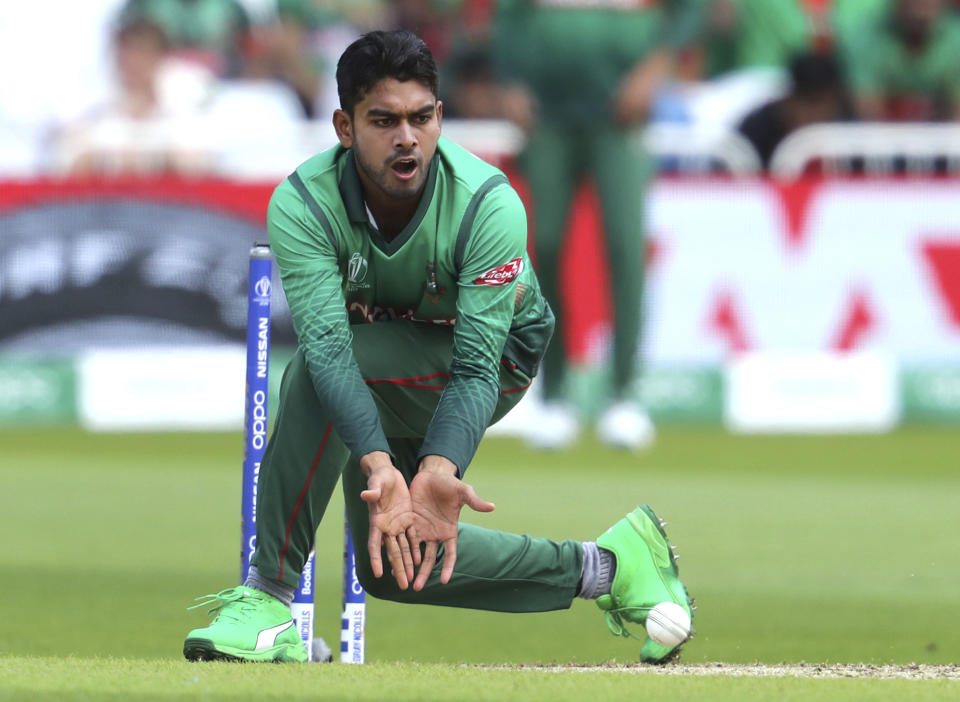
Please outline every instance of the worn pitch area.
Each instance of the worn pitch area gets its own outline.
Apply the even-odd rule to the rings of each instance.
[[[679,676],[779,677],[818,678],[864,678],[875,679],[960,680],[960,665],[934,665],[912,664],[902,665],[803,663],[777,664],[743,664],[708,662],[704,663],[676,663],[660,666],[653,666],[640,664],[558,665],[468,666],[493,669],[533,670],[551,672],[607,672],[634,673],[640,675]]]

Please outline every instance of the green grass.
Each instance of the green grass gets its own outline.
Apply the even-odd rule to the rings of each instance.
[[[365,666],[308,666],[209,664],[133,659],[0,659],[0,700],[60,701],[235,700],[265,700],[304,701],[349,700],[357,702],[466,700],[472,702],[502,702],[506,700],[548,700],[552,702],[582,702],[586,700],[652,700],[730,702],[749,698],[782,702],[820,700],[840,702],[860,699],[921,702],[951,699],[960,685],[946,681],[869,680],[863,679],[721,678],[701,676],[670,678],[631,671],[606,671],[557,673],[533,669],[494,670],[437,664],[406,663],[376,663]]]
[[[960,691],[953,682],[665,678],[608,672],[591,674],[477,670],[430,664],[634,661],[638,643],[611,637],[593,603],[577,601],[569,611],[529,615],[511,615],[369,602],[368,665],[361,673],[344,666],[191,666],[179,661],[183,635],[205,618],[185,609],[195,597],[230,585],[238,578],[240,434],[92,435],[73,430],[0,431],[0,583],[0,699],[104,699],[115,689],[117,699],[235,698],[255,680],[315,698],[330,684],[352,699],[388,699],[376,681],[399,686],[409,677],[411,698],[429,699],[445,677],[473,686],[469,699],[608,699],[631,690],[679,699],[742,699],[747,689],[769,699],[808,699],[811,690],[853,693],[873,684],[874,694],[918,695]],[[650,502],[669,522],[670,540],[679,545],[681,573],[697,600],[697,637],[686,649],[684,661],[773,662],[956,663],[960,658],[960,587],[960,433],[955,428],[907,429],[881,437],[735,437],[713,429],[666,429],[654,450],[638,458],[586,443],[566,454],[534,454],[512,439],[487,440],[466,477],[482,496],[498,503],[494,514],[465,516],[487,526],[557,538],[592,539],[638,502]],[[341,520],[322,524],[318,540],[317,633],[331,642],[339,641]]]

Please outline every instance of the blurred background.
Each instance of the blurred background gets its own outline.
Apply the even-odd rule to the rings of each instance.
[[[946,613],[957,609],[960,419],[960,1],[928,0],[39,0],[0,4],[0,467],[6,489],[0,492],[0,559],[7,597],[0,652],[178,657],[183,634],[203,618],[183,610],[195,596],[224,587],[236,576],[248,251],[266,237],[265,212],[272,189],[304,159],[334,144],[335,62],[349,42],[368,29],[404,27],[422,36],[440,64],[445,135],[503,169],[529,206],[531,255],[562,321],[550,372],[483,443],[470,475],[481,495],[499,504],[482,524],[556,538],[592,538],[639,501],[650,502],[670,521],[685,578],[701,606],[687,660],[956,662],[960,643]],[[370,607],[371,660],[634,660],[635,645],[610,637],[592,604],[529,618],[374,603]],[[342,528],[338,517],[323,521],[318,542],[318,627],[329,642],[337,636]],[[657,436],[645,453],[614,451],[607,444],[648,445],[653,434],[599,433],[612,398],[652,417]],[[295,339],[277,275],[273,277],[272,400]]]
[[[656,422],[722,422],[736,430],[884,431],[904,421],[960,422],[960,75],[960,4],[951,0],[683,0],[568,3],[479,0],[52,0],[0,8],[0,355],[0,423],[78,422],[91,427],[233,427],[238,423],[247,245],[264,237],[264,212],[272,188],[302,160],[335,143],[330,114],[338,105],[333,71],[339,54],[361,31],[406,27],[422,36],[440,64],[446,135],[505,170],[529,205],[531,252],[562,322],[551,369],[568,363],[570,372],[549,382],[585,425],[602,412],[611,393],[638,401]],[[280,287],[275,292],[275,343],[295,343]],[[496,430],[522,432],[537,393]],[[626,216],[628,245],[604,234],[604,224]],[[566,447],[577,433],[568,429],[542,443]],[[163,347],[192,354],[186,368]],[[543,177],[568,169],[566,182]]]

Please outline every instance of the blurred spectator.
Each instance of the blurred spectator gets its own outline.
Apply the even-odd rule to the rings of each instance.
[[[889,9],[878,21],[867,24],[850,40],[844,52],[857,115],[862,120],[920,121],[954,120],[960,118],[960,21],[948,9],[947,0],[891,0]]]
[[[409,30],[421,37],[430,49],[438,65],[442,65],[446,60],[451,50],[451,45],[454,35],[454,24],[463,0],[392,0],[391,4],[393,28]]]
[[[444,116],[448,118],[461,118],[494,119],[502,117],[502,110],[500,102],[500,88],[492,61],[487,50],[483,47],[460,43],[441,68],[441,93],[444,104]]]
[[[834,49],[836,42],[846,41],[865,25],[886,12],[891,0],[707,0],[708,7],[703,38],[692,52],[694,59],[684,63],[685,77],[707,79],[744,68],[763,66],[777,66],[786,68],[792,56],[805,51],[827,52]]]
[[[849,117],[848,103],[844,95],[842,78],[835,58],[831,54],[803,53],[794,57],[790,64],[791,87],[785,96],[767,103],[747,115],[737,129],[752,143],[760,158],[764,169],[769,167],[771,156],[781,141],[792,131],[814,123],[843,120]]]
[[[123,0],[85,0],[81,3],[65,3],[60,0],[34,0],[30,2],[0,2],[0,64],[4,65],[0,102],[0,177],[28,176],[45,170],[49,164],[52,136],[60,125],[75,120],[103,101],[108,89],[108,74],[112,21]]]
[[[708,0],[708,10],[704,36],[692,53],[699,56],[696,67],[691,73],[691,77],[710,78],[741,68],[761,66],[786,66],[791,56],[814,46],[823,32],[827,2],[823,0]]]
[[[830,19],[840,0],[704,0],[706,8],[702,36],[681,54],[673,80],[657,97],[652,120],[687,123],[700,134],[714,134],[717,138],[734,130],[750,112],[785,95],[789,88],[789,63],[792,56],[803,52],[828,50],[832,40]],[[672,167],[673,162],[660,162],[660,167]],[[853,2],[870,3],[876,0],[852,0]]]
[[[126,23],[138,19],[147,19],[156,23],[163,29],[172,51],[182,58],[202,64],[219,76],[234,77],[242,74],[250,25],[249,18],[245,9],[237,0],[128,0],[122,12],[122,21]]]
[[[134,120],[155,119],[163,114],[159,91],[159,78],[163,62],[167,58],[168,44],[164,31],[160,26],[146,19],[132,21],[120,27],[116,35],[114,44],[116,63],[116,72],[119,90],[111,108],[121,115]]]
[[[531,190],[536,263],[543,291],[559,320],[540,375],[544,404],[529,438],[537,448],[563,448],[577,439],[581,418],[567,396],[567,364],[560,264],[570,205],[578,183],[589,176],[596,184],[601,206],[613,293],[612,383],[596,427],[599,437],[612,445],[638,449],[653,441],[654,428],[639,401],[636,383],[640,340],[645,253],[644,220],[645,190],[654,170],[652,160],[632,135],[647,119],[655,92],[670,71],[677,51],[691,45],[703,20],[700,0],[677,0],[662,3],[582,2],[542,3],[531,0],[504,0],[499,6],[495,52],[503,79],[514,83],[502,94],[501,109],[530,136],[520,162]]]
[[[196,115],[207,99],[216,79],[208,70],[170,55],[168,42],[161,26],[147,19],[128,17],[117,29],[113,41],[115,68],[115,82],[112,96],[84,117],[66,126],[60,139],[60,152],[66,169],[74,173],[104,171],[178,170],[186,164],[187,153],[179,153],[176,140],[162,140],[157,151],[151,151],[131,136],[131,130],[173,118],[182,119]]]
[[[464,37],[456,31],[461,26],[457,21],[461,8],[476,5],[476,0],[277,0],[277,23],[260,31],[264,38],[248,65],[247,76],[276,78],[290,85],[297,93],[307,117],[326,120],[339,105],[335,82],[336,63],[345,48],[361,33],[374,29],[393,28],[408,29],[424,39],[442,70],[444,61],[458,42],[460,50],[469,52],[471,48],[460,41]]]
[[[459,6],[449,41],[450,51],[440,65],[440,85],[445,117],[492,119],[503,117],[499,100],[500,87],[494,62],[491,56],[493,18],[496,7],[496,0],[464,0]]]
[[[867,28],[881,21],[888,13],[892,0],[830,0],[830,9],[829,13],[831,36],[831,47],[838,56],[845,56],[850,47],[856,44],[858,36]]]
[[[335,80],[336,63],[345,48],[361,33],[387,25],[388,12],[385,0],[277,0],[277,21],[268,27],[262,28],[263,40],[258,52],[248,66],[247,76],[276,78],[289,85],[296,92],[305,116],[311,118],[329,119],[339,104]]]

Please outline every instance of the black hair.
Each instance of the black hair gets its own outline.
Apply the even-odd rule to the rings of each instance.
[[[834,55],[810,52],[803,52],[793,56],[789,64],[789,70],[794,88],[794,92],[809,97],[841,89],[841,70]]]
[[[414,80],[429,88],[436,99],[438,95],[438,70],[432,54],[421,38],[406,30],[388,31],[377,30],[366,33],[352,43],[344,52],[338,62],[336,76],[341,109],[352,116],[355,107],[378,82],[386,78],[392,78],[401,82]]]

